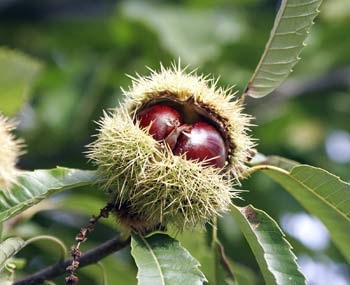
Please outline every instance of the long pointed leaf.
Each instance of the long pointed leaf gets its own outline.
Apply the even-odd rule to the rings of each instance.
[[[280,169],[276,167],[262,171],[284,187],[303,207],[322,221],[328,229],[331,237],[335,244],[350,263],[350,244],[349,240],[350,230],[350,184],[346,183],[330,173],[322,169],[306,165],[299,165],[292,168],[290,172]]]
[[[138,274],[137,276],[139,285],[191,285],[202,284],[206,279],[202,272],[198,268],[200,264],[197,260],[193,258],[187,250],[182,247],[178,241],[164,234],[156,234],[146,238],[135,235],[132,236],[131,245],[132,249],[131,253],[134,258],[138,268]]]
[[[252,206],[240,207],[232,206],[231,211],[235,219],[238,223],[255,256],[265,281],[268,285],[298,285],[305,284],[305,278],[298,268],[295,255],[292,253],[290,244],[286,240],[283,233],[275,221],[263,211],[257,209]]]
[[[8,219],[13,216],[38,203],[44,199],[55,193],[62,191],[66,189],[70,189],[94,183],[97,179],[97,175],[95,171],[91,171],[63,168],[54,168],[56,169],[44,170],[36,170],[32,172],[24,172],[19,175],[15,184],[8,190],[0,190],[0,222]]]
[[[304,42],[313,23],[314,18],[318,15],[319,11],[318,9],[321,4],[322,0],[282,0],[281,5],[276,17],[273,28],[263,54],[245,91],[246,94],[252,97],[259,98],[271,93],[275,89],[286,79],[291,72],[293,67],[299,59],[299,55],[302,49],[305,45]]]

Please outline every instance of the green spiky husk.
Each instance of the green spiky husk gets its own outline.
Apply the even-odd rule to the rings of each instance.
[[[121,107],[110,114],[106,114],[100,122],[100,131],[96,141],[90,144],[88,156],[98,165],[103,181],[103,186],[111,192],[110,200],[115,203],[116,212],[122,223],[127,225],[133,229],[143,233],[161,226],[172,224],[180,231],[186,228],[192,228],[199,224],[201,225],[210,220],[216,215],[228,209],[231,199],[236,194],[231,189],[231,181],[216,168],[204,166],[204,162],[189,161],[181,156],[174,156],[169,149],[156,142],[145,130],[141,130],[130,115],[125,107]]]
[[[133,78],[133,83],[128,91],[124,91],[126,102],[110,114],[105,114],[99,123],[100,129],[96,141],[89,145],[88,157],[98,165],[104,187],[110,192],[110,201],[115,204],[115,210],[120,222],[130,228],[143,233],[169,225],[174,225],[177,230],[181,230],[210,222],[215,216],[227,210],[233,197],[237,197],[237,191],[232,191],[232,184],[239,183],[239,178],[251,153],[254,143],[248,134],[251,117],[242,113],[242,102],[234,99],[234,94],[228,89],[216,88],[216,82],[212,79],[191,73],[187,74],[178,66],[174,65],[171,69],[167,69],[162,66],[160,72],[151,71],[150,76]],[[184,111],[185,116],[197,111],[211,122],[218,128],[225,139],[228,153],[227,162],[223,169],[206,166],[205,162],[192,161],[186,160],[184,156],[174,156],[164,143],[156,142],[148,133],[147,129],[141,129],[135,117],[140,109],[161,102],[191,109]]]

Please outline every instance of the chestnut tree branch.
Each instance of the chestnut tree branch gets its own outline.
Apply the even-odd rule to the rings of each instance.
[[[130,244],[130,237],[125,240],[120,235],[87,252],[80,257],[80,267],[83,267],[92,264],[96,263],[108,255],[120,250]],[[72,263],[72,257],[64,260],[53,265],[47,267],[22,279],[15,281],[12,285],[27,285],[42,284],[45,280],[49,280],[64,274],[66,273],[66,267]]]

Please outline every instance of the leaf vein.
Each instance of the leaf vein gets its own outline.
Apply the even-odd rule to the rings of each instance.
[[[144,237],[140,236],[142,240],[145,244],[152,256],[156,264],[156,266],[159,272],[161,277],[161,281],[163,285],[165,285],[165,282],[162,270],[158,260],[154,252],[151,247],[147,241]]]
[[[297,18],[308,17],[314,15],[316,16],[318,13],[317,11],[313,12],[304,14],[296,15],[289,15],[291,16],[286,15],[281,18],[288,19],[293,19]],[[311,21],[312,23],[312,20]]]
[[[288,9],[289,8],[293,8],[305,6],[310,5],[311,7],[311,5],[316,3],[320,1],[318,0],[314,0],[312,1],[308,1],[304,3],[292,4],[287,4]]]

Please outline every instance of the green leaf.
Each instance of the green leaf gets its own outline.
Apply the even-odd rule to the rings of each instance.
[[[8,190],[0,190],[0,222],[8,219],[13,216],[38,203],[42,200],[47,198],[53,194],[65,190],[91,184],[95,182],[97,178],[97,175],[95,171],[80,170],[76,169],[61,168],[57,168],[48,170],[36,170],[32,172],[23,172],[18,176],[15,184]]]
[[[0,243],[0,272],[3,270],[6,264],[9,260],[11,258],[26,245],[26,242],[20,238],[16,237],[11,237]]]
[[[31,84],[38,74],[41,68],[41,63],[38,61],[18,51],[14,51],[3,47],[0,50],[0,111],[7,115],[12,115],[19,110],[19,109],[23,104],[29,92]]]
[[[292,71],[292,69],[299,59],[299,55],[302,49],[305,45],[304,42],[313,23],[314,18],[318,15],[322,0],[282,0],[280,8],[278,12],[268,41],[262,56],[251,78],[245,91],[245,94],[255,98],[260,98],[270,93],[280,85],[288,76]]]
[[[138,268],[138,274],[137,276],[139,285],[189,285],[202,284],[207,280],[203,274],[198,268],[200,264],[197,260],[193,258],[187,250],[182,247],[178,241],[172,238],[167,235],[158,233],[146,238],[141,236],[135,235],[132,236],[131,246],[132,248],[131,253],[134,258]]]
[[[289,172],[276,167],[272,167],[263,171],[280,184],[307,210],[322,221],[328,229],[331,237],[337,247],[344,255],[346,259],[350,262],[350,244],[349,240],[350,226],[350,184],[344,182],[334,175],[322,169],[306,165],[297,165]]]
[[[298,268],[295,255],[292,253],[290,244],[286,240],[283,233],[276,222],[264,212],[255,208],[252,206],[240,207],[232,206],[231,211],[254,254],[260,268],[266,284],[272,285],[276,284],[277,285],[306,284],[305,278]]]

